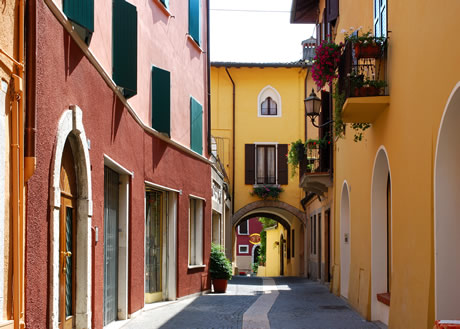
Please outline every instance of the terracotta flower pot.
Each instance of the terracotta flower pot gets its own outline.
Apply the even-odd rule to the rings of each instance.
[[[224,279],[212,279],[213,289],[214,287],[214,292],[219,293],[224,293],[226,292],[228,280]]]
[[[355,43],[354,46],[355,51],[355,55],[357,59],[364,58],[379,58],[381,54],[381,49],[382,51],[381,45],[376,43],[368,44],[364,45],[359,43]]]

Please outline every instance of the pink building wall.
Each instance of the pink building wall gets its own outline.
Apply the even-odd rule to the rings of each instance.
[[[137,7],[138,19],[138,44],[137,95],[131,97],[128,101],[145,124],[151,125],[151,71],[152,65],[171,72],[171,139],[176,141],[186,146],[190,146],[190,129],[188,125],[190,114],[189,108],[190,96],[194,97],[198,102],[204,106],[206,102],[206,53],[204,52],[207,48],[206,29],[206,1],[202,1],[201,15],[203,24],[201,30],[201,44],[200,48],[188,35],[188,0],[170,1],[170,6],[167,11],[159,0],[126,0]],[[112,0],[94,0],[94,33],[89,48],[108,74],[112,77]],[[53,0],[61,9],[63,0]]]
[[[138,311],[144,306],[145,181],[149,181],[178,190],[177,215],[177,298],[211,288],[208,271],[211,229],[211,168],[206,159],[192,156],[183,150],[146,132],[130,113],[42,0],[36,1],[37,41],[35,65],[36,85],[37,92],[34,98],[37,120],[37,169],[27,185],[26,224],[26,327],[35,329],[50,328],[49,322],[50,265],[50,178],[58,124],[61,114],[73,104],[81,108],[86,136],[92,143],[89,153],[91,169],[93,214],[91,226],[99,228],[99,242],[92,244],[91,306],[92,318],[92,328],[103,328],[104,216],[104,155],[108,156],[133,173],[129,184],[128,314]],[[184,10],[187,1],[172,1],[172,13],[177,18],[168,18],[173,32],[170,36],[165,32],[151,45],[143,47],[149,37],[143,33],[149,28],[161,30],[164,14],[155,10],[156,1],[138,2],[141,7],[137,7],[139,18],[139,42],[138,53],[146,76],[150,77],[152,61],[163,58],[165,65],[170,65],[173,82],[171,88],[172,93],[171,118],[174,136],[189,143],[189,96],[193,96],[201,102],[206,117],[206,83],[205,56],[184,38],[187,19]],[[189,194],[204,198],[203,221],[203,268],[188,269],[188,248]],[[95,31],[93,38],[96,54],[98,42],[111,40],[110,35],[102,36],[108,28],[111,33],[111,14],[99,7],[103,1],[108,4],[112,1],[96,0],[95,5]],[[143,114],[143,121],[149,126],[150,101],[150,82],[138,73],[138,96],[134,110],[139,115]],[[203,123],[203,153],[207,158],[207,124]],[[110,17],[110,24],[104,25],[103,19]],[[166,45],[160,52],[160,41]],[[111,59],[111,47],[102,49],[109,52]],[[206,48],[206,39],[203,34],[203,43]],[[151,15],[151,25],[146,24]],[[142,4],[148,5],[149,9],[143,8]],[[106,30],[97,28],[105,25]],[[148,87],[141,87],[145,83]]]

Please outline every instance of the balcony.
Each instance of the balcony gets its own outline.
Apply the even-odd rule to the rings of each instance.
[[[390,103],[386,78],[387,46],[386,39],[382,47],[376,49],[373,53],[369,52],[363,54],[363,50],[358,47],[350,42],[346,43],[345,47],[340,59],[339,68],[339,80],[338,82],[339,92],[345,96],[345,101],[342,110],[342,119],[344,123],[372,123],[385,111]]]
[[[300,179],[299,186],[304,189],[308,193],[313,193],[319,196],[323,196],[328,190],[328,188],[332,186],[332,156],[333,154],[332,141],[324,145],[309,145],[309,146],[306,152],[306,156],[302,158],[299,165],[300,170],[299,181]]]

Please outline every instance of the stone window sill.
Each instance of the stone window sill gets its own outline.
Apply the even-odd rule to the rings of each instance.
[[[166,8],[164,4],[158,0],[153,0],[153,2],[157,4],[158,7],[162,10],[165,15],[169,17],[173,17],[168,8]]]
[[[196,49],[202,53],[204,53],[204,52],[200,45],[195,41],[191,35],[187,33],[187,38],[192,44]]]

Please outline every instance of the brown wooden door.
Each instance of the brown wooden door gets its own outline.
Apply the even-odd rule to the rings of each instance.
[[[75,328],[76,274],[76,201],[77,192],[75,168],[73,156],[69,141],[67,141],[64,149],[61,167],[60,182],[61,196],[60,219],[60,230],[59,253],[60,263],[59,286],[59,329],[70,329]]]

